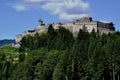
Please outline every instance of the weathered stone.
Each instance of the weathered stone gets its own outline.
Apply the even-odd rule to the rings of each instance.
[[[81,18],[78,20],[72,22],[62,23],[54,23],[52,24],[54,29],[59,29],[60,26],[70,30],[73,34],[73,36],[77,36],[80,29],[86,29],[86,31],[90,32],[88,33],[92,32],[93,28],[94,30],[94,31],[101,34],[106,33],[104,34],[113,33],[115,30],[115,28],[112,22],[108,23],[100,22],[101,21],[96,21],[92,20],[92,17],[85,17]],[[33,36],[37,33],[41,33],[42,32],[47,31],[47,30],[49,26],[49,24],[46,25],[42,23],[44,22],[40,19],[38,22],[39,26],[38,24],[38,29],[31,30],[25,31],[23,36],[29,35]],[[21,35],[17,35],[19,36],[16,36],[16,41],[20,41],[21,38],[22,40],[22,36]]]

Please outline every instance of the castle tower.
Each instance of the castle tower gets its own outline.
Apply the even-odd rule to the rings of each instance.
[[[44,25],[42,19],[39,19],[38,22],[38,26],[40,27]]]
[[[39,19],[39,22],[38,20],[40,27],[43,23],[42,19]]]
[[[22,39],[23,35],[22,37],[22,34],[17,34],[16,37],[16,43],[19,43]]]

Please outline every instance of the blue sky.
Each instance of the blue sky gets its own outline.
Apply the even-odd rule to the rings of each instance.
[[[96,20],[108,22],[112,22],[115,24],[116,30],[120,30],[120,10],[119,3],[120,5],[120,0],[1,0],[0,3],[0,39],[14,39],[16,34],[22,34],[25,30],[37,28],[38,24],[38,19],[41,18],[42,18],[47,25],[47,23],[60,22],[65,22],[74,20],[84,16],[89,16],[93,17],[94,20]]]

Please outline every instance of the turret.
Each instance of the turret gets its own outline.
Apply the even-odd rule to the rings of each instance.
[[[39,27],[45,25],[42,20],[43,19],[39,19],[38,21]]]

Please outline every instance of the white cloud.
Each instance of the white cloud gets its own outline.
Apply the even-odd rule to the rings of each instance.
[[[26,2],[40,2],[44,0],[42,0],[23,0]]]
[[[71,14],[64,13],[60,14],[59,18],[63,20],[69,20],[69,21],[83,17],[88,16],[88,14],[75,14],[77,15]]]
[[[51,2],[47,3],[41,7],[43,7],[43,9],[48,10],[53,14],[55,14],[59,15],[59,18],[62,19],[68,20],[77,19],[79,17],[88,16],[89,10],[89,4],[84,2],[81,0],[63,0],[59,2]]]
[[[43,2],[46,3],[50,2],[61,1],[59,0],[23,0],[23,2],[32,3],[39,3]]]
[[[19,11],[21,11],[31,9],[36,9],[34,8],[39,9],[43,8],[41,9],[46,10],[48,11],[52,14],[58,15],[60,19],[69,20],[71,20],[76,19],[80,17],[87,16],[89,15],[89,8],[90,10],[89,4],[85,2],[82,0],[21,0],[21,2],[19,2],[20,4],[16,4],[12,5],[12,7]],[[20,5],[21,3],[23,5]]]
[[[15,5],[17,4],[13,5],[12,4],[12,8],[13,8],[18,11],[24,11],[28,9],[25,5],[19,4]]]
[[[105,20],[101,20],[101,22],[106,23],[110,23],[110,21]]]

